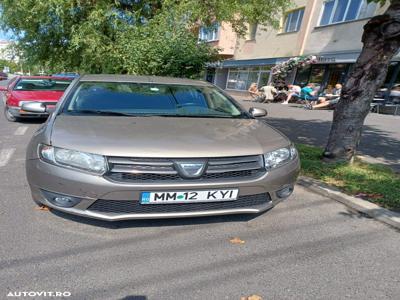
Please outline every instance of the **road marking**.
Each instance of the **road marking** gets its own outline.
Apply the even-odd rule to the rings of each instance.
[[[15,130],[14,135],[24,135],[26,132],[28,128],[28,126],[21,126],[19,127]]]
[[[10,148],[8,149],[2,149],[0,152],[0,167],[4,167],[8,162],[14,153],[16,149],[14,148]]]

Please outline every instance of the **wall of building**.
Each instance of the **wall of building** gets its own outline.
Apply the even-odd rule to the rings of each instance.
[[[236,43],[237,37],[233,30],[231,25],[225,22],[221,24],[220,31],[219,39],[217,45],[221,50],[220,53],[222,55],[226,55],[233,56],[234,54]]]
[[[5,40],[0,40],[0,59],[6,60],[10,60],[14,58],[13,57],[11,51],[10,52],[9,48],[11,45],[11,43],[9,41]]]
[[[306,7],[306,9],[301,27],[299,31],[287,33],[282,32],[282,28],[276,29],[269,27],[268,28],[259,26],[254,40],[246,40],[246,38],[238,39],[236,46],[234,58],[239,60],[242,59],[270,58],[275,57],[287,57],[299,55],[301,44],[300,39],[305,26],[303,26],[306,20],[307,14],[307,4],[311,0],[296,0],[293,9]],[[282,27],[283,25],[283,17],[282,19]]]
[[[296,0],[292,10],[305,7],[301,26],[297,32],[283,33],[283,28],[285,16],[282,16],[282,25],[280,30],[269,28],[265,30],[259,27],[254,39],[237,38],[233,59],[223,61],[216,73],[214,83],[223,88],[230,90],[245,92],[251,83],[255,82],[260,86],[267,83],[270,68],[274,65],[293,57],[303,55],[316,55],[317,62],[308,67],[301,68],[287,77],[287,83],[297,82],[303,84],[311,81],[325,86],[344,82],[352,66],[355,62],[362,48],[361,38],[363,33],[363,27],[371,17],[321,26],[319,26],[324,7],[324,0]],[[332,22],[334,17],[338,17],[337,8],[340,2],[336,1],[333,5],[329,19],[325,18],[326,23]],[[376,4],[374,15],[383,14],[389,4],[382,6]],[[352,11],[348,5],[343,15],[343,19],[350,13],[356,13],[354,6]],[[368,12],[364,14],[370,16],[373,11],[370,6],[367,10],[357,10],[357,16],[361,11]],[[400,61],[399,53],[393,60]]]
[[[237,38],[237,34],[233,31],[232,27],[229,23],[223,22],[221,23],[218,29],[218,38],[215,40],[211,41],[207,41],[207,43],[219,49],[219,54],[226,58],[231,58],[234,54]]]
[[[351,21],[342,23],[326,25],[327,26],[319,26],[319,22],[321,17],[323,6],[323,1],[317,0],[316,2],[315,11],[311,16],[310,25],[310,29],[304,44],[304,54],[314,54],[327,53],[361,51],[362,47],[361,39],[363,31],[363,26],[367,23],[370,18]],[[383,13],[387,6],[381,7],[378,5],[374,15]]]

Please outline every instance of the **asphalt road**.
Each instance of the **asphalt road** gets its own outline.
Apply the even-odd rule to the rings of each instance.
[[[255,217],[235,216],[194,219],[120,222],[110,223],[83,219],[52,211],[38,211],[30,197],[24,172],[24,154],[29,138],[40,125],[36,122],[9,123],[0,115],[0,275],[0,299],[13,299],[5,297],[9,293],[36,291],[71,292],[69,299],[236,299],[255,294],[265,299],[400,299],[400,233],[385,225],[347,210],[345,206],[297,187],[293,196],[270,211]],[[229,242],[232,237],[242,238],[245,244],[233,244]]]
[[[286,134],[289,138],[295,142],[313,145],[321,147],[326,146],[328,139],[333,117],[333,111],[323,110],[305,110],[301,106],[292,104],[287,105],[277,104],[262,104],[246,101],[239,101],[246,107],[261,107],[267,109],[268,113],[268,122]],[[358,154],[371,163],[379,163],[388,165],[398,172],[400,172],[400,132],[399,128],[400,120],[400,116],[387,115],[370,113],[366,118],[363,128],[362,138],[358,150]],[[235,96],[236,99],[241,100],[242,96]]]

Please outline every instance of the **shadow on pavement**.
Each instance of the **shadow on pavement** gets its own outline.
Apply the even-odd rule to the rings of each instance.
[[[21,118],[23,119],[19,119],[17,123],[26,124],[40,124],[45,123],[47,119],[45,118]]]
[[[309,120],[298,120],[290,118],[267,118],[266,122],[281,131],[293,141],[297,143],[303,143],[321,147],[325,146],[327,142],[332,122],[313,119]],[[372,126],[364,125],[361,142],[358,150],[359,154],[370,156],[370,157],[383,159],[387,163],[395,170],[400,171],[400,141],[392,137],[386,132],[373,127]]]
[[[226,215],[220,216],[198,217],[182,218],[160,219],[135,220],[117,221],[106,221],[88,218],[70,214],[51,209],[50,212],[59,217],[72,221],[88,225],[110,229],[118,229],[140,227],[158,227],[181,226],[186,225],[209,224],[217,223],[236,222],[247,222],[265,213],[253,214],[248,214]]]

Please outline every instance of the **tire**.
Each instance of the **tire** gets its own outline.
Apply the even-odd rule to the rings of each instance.
[[[9,110],[8,106],[5,106],[4,110],[4,114],[6,119],[11,122],[17,122],[19,120],[18,117],[13,116]]]
[[[32,199],[32,200],[36,205],[40,207],[43,206],[44,206],[44,204],[40,202],[33,198]]]

